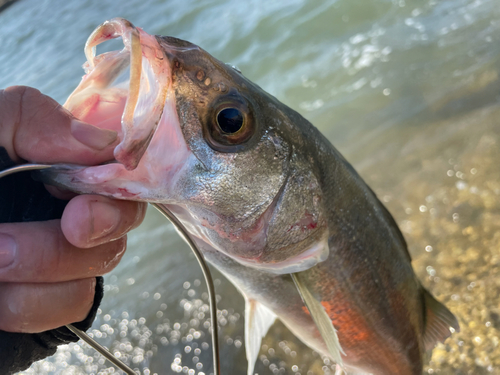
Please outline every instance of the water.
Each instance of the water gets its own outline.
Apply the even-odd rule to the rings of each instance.
[[[198,44],[218,58],[239,67],[245,75],[317,125],[369,183],[392,212],[407,239],[416,272],[425,286],[457,315],[463,330],[435,349],[424,373],[459,374],[500,374],[500,251],[500,128],[499,123],[500,2],[492,0],[424,0],[252,1],[94,1],[22,0],[0,13],[0,88],[18,83],[33,86],[63,102],[82,77],[83,45],[91,31],[104,20],[121,15],[152,34],[172,35]],[[91,333],[143,374],[211,373],[206,292],[196,261],[169,225],[151,209],[144,224],[130,235],[129,250],[120,265],[106,277],[106,295]],[[255,371],[261,374],[332,374],[331,364],[300,343],[280,324],[275,324],[265,340]],[[245,373],[243,334],[243,301],[231,285],[217,275],[222,336],[223,374]],[[25,374],[110,374],[114,370],[83,343],[63,346],[54,357],[36,364]]]

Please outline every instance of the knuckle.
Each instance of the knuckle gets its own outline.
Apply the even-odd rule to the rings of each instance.
[[[24,289],[17,284],[2,283],[0,286],[0,308],[2,311],[2,319],[0,319],[0,329],[10,332],[26,332],[30,331],[31,322],[33,317],[33,310],[30,306],[33,300],[27,296]]]
[[[5,93],[11,97],[20,99],[28,92],[38,92],[39,94],[39,90],[36,89],[28,86],[19,85],[15,85],[13,86],[7,87],[4,91]]]

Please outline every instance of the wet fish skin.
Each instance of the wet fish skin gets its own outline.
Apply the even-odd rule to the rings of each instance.
[[[156,64],[167,64],[170,76],[166,106],[151,142],[134,170],[127,170],[118,164],[95,167],[43,171],[44,179],[81,193],[97,193],[119,198],[155,202],[166,205],[185,226],[208,260],[227,276],[247,299],[266,306],[306,344],[328,356],[325,344],[288,273],[299,272],[308,289],[323,306],[338,332],[339,341],[346,355],[342,358],[350,371],[378,374],[421,374],[423,351],[450,335],[448,325],[458,329],[456,318],[423,288],[413,272],[405,241],[393,218],[352,167],[317,129],[300,115],[280,102],[232,68],[191,43],[174,38],[157,36]],[[219,110],[226,107],[237,107],[245,114],[247,134],[233,136],[234,142],[218,131],[214,121]],[[150,39],[147,48],[156,48]]]
[[[258,264],[279,264],[293,256],[302,253],[304,248],[312,245],[326,236],[327,226],[322,207],[319,202],[321,193],[320,187],[307,159],[308,155],[297,150],[298,145],[290,143],[287,138],[293,137],[292,129],[283,129],[283,125],[288,127],[289,119],[285,113],[280,113],[279,102],[246,79],[234,69],[220,62],[201,49],[191,47],[184,51],[168,57],[174,61],[173,77],[178,114],[184,138],[189,148],[199,161],[199,165],[180,177],[177,191],[184,195],[179,199],[186,202],[196,200],[197,206],[189,209],[208,221],[207,227],[220,225],[221,229],[209,230],[207,234],[229,255]],[[256,129],[254,136],[247,142],[237,145],[229,152],[218,152],[209,146],[205,132],[208,127],[203,124],[212,120],[215,107],[225,101],[244,101],[250,105]],[[177,40],[170,38],[157,38],[164,50],[169,51]],[[268,227],[256,234],[255,230],[268,215]],[[220,231],[233,234],[230,238],[221,238]],[[273,110],[273,118],[267,118],[266,113]],[[179,71],[175,69],[175,61],[180,65]],[[302,228],[294,224],[304,221]],[[276,252],[286,247],[287,251]],[[283,224],[288,226],[284,232]],[[254,95],[258,91],[263,95]],[[284,131],[289,133],[285,138]]]
[[[241,162],[244,175],[255,175],[253,165],[266,171],[264,179],[275,183],[257,183],[247,200],[252,201],[259,192],[265,191],[270,198],[276,195],[283,180],[278,177],[284,175],[295,183],[289,189],[298,194],[280,198],[288,201],[282,216],[292,218],[306,212],[312,201],[304,202],[298,197],[318,195],[321,205],[315,211],[320,219],[313,223],[319,227],[327,227],[330,254],[327,260],[319,263],[308,271],[310,288],[324,304],[339,332],[339,339],[346,353],[345,362],[353,367],[373,372],[415,374],[422,372],[422,364],[424,320],[423,289],[413,273],[405,242],[394,221],[377,198],[353,169],[322,134],[306,120],[231,69],[200,50],[191,50],[189,55],[183,53],[180,63],[184,69],[175,76],[179,89],[176,96],[184,137],[192,150],[199,155],[212,154],[203,138],[194,136],[204,125],[188,120],[196,116],[205,117],[207,103],[215,102],[221,93],[193,77],[200,70],[216,84],[222,82],[228,89],[236,87],[238,92],[253,100],[260,113],[263,128],[286,145],[281,169],[266,168],[248,154]],[[246,295],[267,305],[300,337],[308,336],[306,332],[315,332],[308,315],[298,307],[302,303],[297,299],[291,303],[275,302],[278,291],[289,289],[288,296],[296,293],[289,276],[272,276],[256,275],[255,269],[247,272],[236,264],[229,264],[208,246],[199,242],[208,259],[245,290]],[[227,212],[221,214],[233,218],[237,212],[246,212],[240,204],[242,175],[229,176],[234,196],[227,195],[222,198],[230,202]],[[287,226],[294,226],[293,219],[276,230],[286,235]],[[194,177],[187,177],[183,190],[190,191]],[[259,152],[259,156],[268,163],[269,158]],[[205,158],[203,163],[216,162],[211,158]],[[268,296],[264,297],[270,285],[274,285]],[[305,230],[308,238],[315,232]],[[318,191],[310,189],[311,183]]]

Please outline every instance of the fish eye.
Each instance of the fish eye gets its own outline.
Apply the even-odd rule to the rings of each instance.
[[[217,123],[219,127],[224,133],[228,134],[232,134],[236,133],[241,130],[244,125],[244,117],[240,110],[234,108],[228,107],[230,108],[225,108],[219,111],[216,118]]]
[[[253,115],[253,103],[234,90],[227,94],[218,98],[209,108],[203,128],[204,138],[212,149],[222,152],[239,152],[244,150],[253,144],[254,136],[257,131],[257,124]]]

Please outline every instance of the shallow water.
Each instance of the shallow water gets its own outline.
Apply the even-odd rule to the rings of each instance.
[[[423,284],[458,316],[462,330],[434,350],[424,372],[447,374],[500,374],[500,147],[499,69],[500,65],[500,1],[486,0],[410,1],[406,0],[272,1],[126,1],[48,1],[22,0],[0,13],[0,88],[15,84],[31,85],[63,102],[82,77],[83,43],[95,27],[108,18],[123,16],[152,34],[172,35],[196,43],[219,59],[238,66],[246,76],[302,114],[323,131],[368,182],[393,213],[408,242],[415,269]],[[91,334],[144,374],[180,372],[190,374],[210,373],[207,299],[200,270],[187,247],[160,215],[150,210],[144,224],[130,235],[129,250],[120,265],[106,279],[106,295]],[[332,374],[332,366],[298,341],[278,322],[266,337],[256,369],[259,374]],[[223,344],[223,374],[246,373],[243,339],[243,299],[221,276],[217,276]],[[54,357],[33,365],[25,374],[109,374],[115,370],[83,343],[63,346]]]

